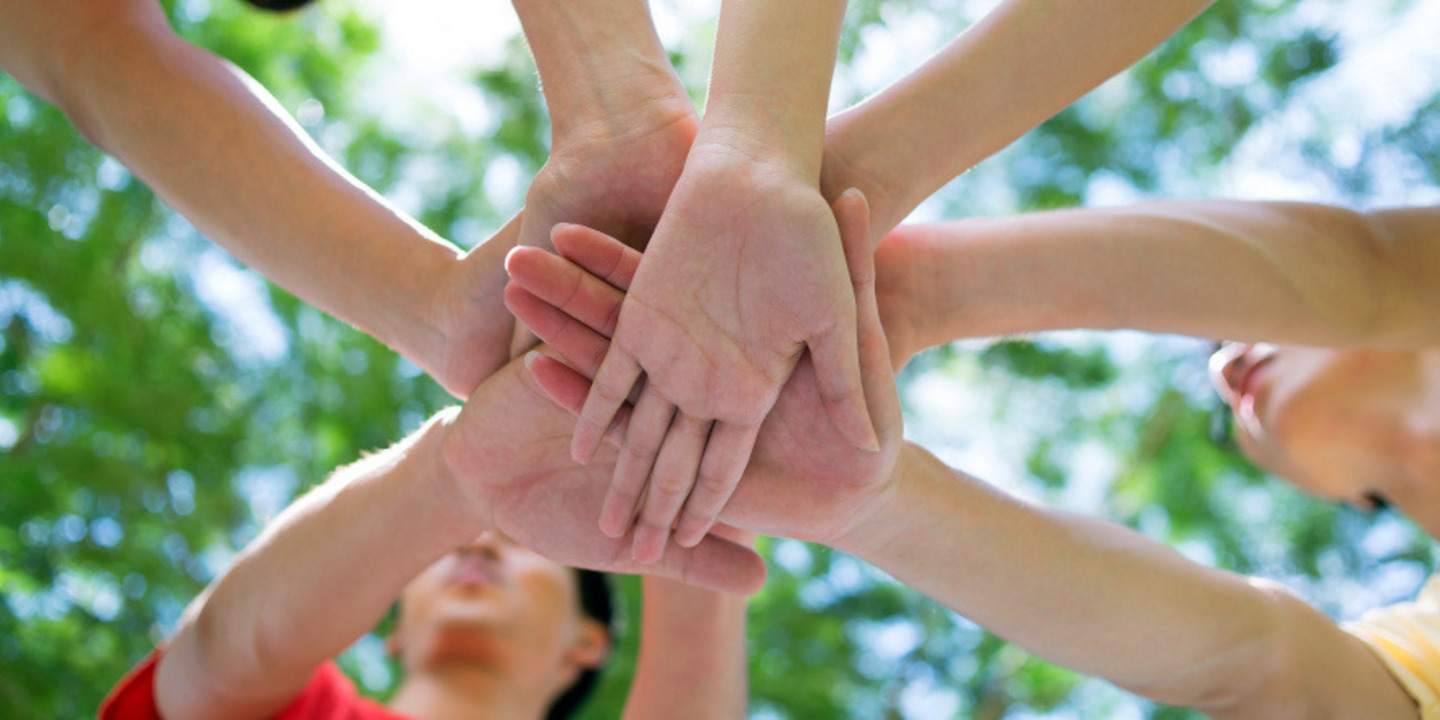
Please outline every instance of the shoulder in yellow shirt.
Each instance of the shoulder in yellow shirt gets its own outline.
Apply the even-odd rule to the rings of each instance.
[[[1367,644],[1383,662],[1416,703],[1422,720],[1440,720],[1440,574],[1427,581],[1415,601],[1379,608],[1366,614],[1358,621],[1345,624],[1344,629]]]

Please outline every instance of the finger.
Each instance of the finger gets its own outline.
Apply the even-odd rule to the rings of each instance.
[[[663,440],[671,426],[676,408],[648,385],[642,391],[634,408],[615,469],[610,488],[602,504],[599,527],[603,533],[613,538],[621,537],[632,527],[640,495],[650,477]]]
[[[688,500],[675,533],[675,541],[683,547],[695,547],[710,531],[721,511],[740,482],[758,437],[759,427],[722,423],[717,422],[706,445],[697,480]]]
[[[639,267],[641,253],[610,236],[585,226],[569,224],[556,225],[552,235],[552,240],[558,252],[565,258],[622,291],[627,291]]]
[[[512,281],[563,312],[608,337],[613,335],[624,298],[624,293],[578,265],[550,252],[535,248],[516,248],[506,255],[506,269]]]
[[[766,570],[764,560],[749,547],[710,535],[695,548],[676,548],[666,553],[657,565],[635,567],[636,571],[666,576],[695,586],[736,595],[749,595],[759,590],[765,579]],[[622,561],[617,563],[623,567],[640,565],[632,560]]]
[[[808,345],[815,368],[815,377],[827,417],[845,439],[857,448],[878,451],[878,439],[870,420],[861,382],[856,328],[851,323],[843,323],[812,337]]]
[[[640,563],[651,564],[660,559],[669,540],[671,529],[693,486],[712,421],[680,413],[676,417],[663,441],[651,475],[647,498],[635,531],[633,554]]]
[[[595,376],[611,342],[604,336],[517,284],[512,283],[506,286],[504,297],[506,306],[516,318],[556,352],[568,363],[588,378]]]
[[[859,190],[851,189],[842,194],[832,205],[840,235],[842,247],[853,284],[874,283],[875,275],[873,247],[869,241],[869,209],[867,200]]]
[[[542,391],[554,402],[572,415],[577,415],[591,386],[590,380],[555,358],[532,351],[526,358],[532,376]],[[622,408],[606,434],[604,440],[617,447],[621,445],[632,411],[628,408]]]
[[[579,414],[571,449],[572,456],[577,462],[586,463],[590,461],[599,447],[604,433],[640,378],[642,370],[638,363],[617,344],[612,344],[596,373],[591,389]]]

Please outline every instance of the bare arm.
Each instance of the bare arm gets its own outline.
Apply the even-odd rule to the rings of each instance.
[[[1204,9],[1213,0],[1100,0],[1096,2],[1071,2],[1067,0],[1006,0],[918,69],[861,104],[832,118],[828,124],[823,189],[831,199],[851,186],[861,189],[872,204],[872,235],[878,238],[903,220],[919,203],[975,164],[1005,146],[1148,53]]]
[[[1048,659],[1109,680],[1159,702],[1191,706],[1223,718],[1416,718],[1415,706],[1369,649],[1321,614],[1274,585],[1203,567],[1124,527],[1104,521],[1027,505],[948,467],[901,437],[902,418],[871,280],[865,218],[838,208],[855,282],[867,393],[883,443],[879,453],[850,448],[818,414],[820,398],[806,380],[788,385],[763,431],[743,481],[723,516],[725,522],[774,535],[820,542],[855,554],[982,625]],[[557,235],[557,246],[568,260],[512,257],[514,279],[540,303],[553,296],[563,304],[539,310],[519,292],[511,292],[517,315],[575,364],[535,361],[536,376],[554,401],[577,413],[621,296],[640,255],[591,230]]]
[[[996,633],[1052,661],[1105,679],[1158,702],[1197,708],[1217,718],[1416,718],[1415,705],[1364,645],[1320,613],[1275,585],[1196,565],[1166,547],[1113,523],[1025,504],[947,466],[914,445],[903,449],[891,495],[875,512],[836,543]]]
[[[675,716],[676,708],[686,707],[686,716],[702,720],[738,720],[746,716],[748,689],[745,634],[746,620],[746,598],[717,593],[657,577],[645,577],[643,588],[642,626],[636,671],[623,716],[625,720],[664,720]]]
[[[904,311],[891,313],[911,325],[908,352],[959,338],[1070,328],[1123,328],[1242,340],[1406,348],[1440,347],[1440,282],[1440,207],[1357,212],[1314,204],[1217,201],[1155,203],[1120,209],[1055,211],[1008,218],[980,219],[901,227],[883,242],[877,256],[882,296]]]
[[[122,162],[213,241],[297,296],[369,333],[411,358],[457,395],[464,395],[505,360],[511,323],[501,304],[503,249],[490,249],[464,264],[457,249],[393,207],[326,156],[255,81],[229,63],[176,37],[155,0],[57,0],[43,3],[0,1],[0,67],[40,96],[56,104],[87,139]],[[452,310],[472,303],[488,306],[497,339],[464,361],[454,361]]]
[[[403,442],[344,469],[282,513],[238,558],[228,571],[192,603],[158,666],[155,685],[157,707],[169,720],[266,718],[289,703],[308,681],[315,668],[375,626],[409,580],[442,555],[477,535],[486,527],[473,503],[439,478],[445,477],[440,447],[443,428],[455,415],[445,412]]]
[[[241,720],[267,716],[287,704],[309,679],[315,667],[371,629],[413,577],[438,558],[486,530],[497,530],[558,563],[610,572],[651,572],[699,586],[752,593],[763,579],[764,563],[747,547],[710,536],[694,548],[671,551],[660,565],[642,566],[628,556],[629,538],[605,538],[593,525],[593,511],[610,465],[577,466],[564,453],[570,415],[546,402],[522,361],[517,359],[486,380],[458,413],[444,410],[406,441],[343,470],[283,512],[189,608],[156,671],[158,707],[169,720],[197,717]],[[672,624],[686,608],[660,599],[657,611],[670,631],[653,633],[663,643],[681,637]],[[718,647],[733,659],[739,635],[727,635],[724,624],[711,627]],[[713,596],[705,602],[743,623],[743,610]],[[337,602],[335,588],[346,589]]]

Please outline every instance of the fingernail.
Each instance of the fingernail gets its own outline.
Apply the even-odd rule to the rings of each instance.
[[[527,370],[530,370],[534,361],[539,356],[539,352],[531,351],[525,354],[523,361]]]

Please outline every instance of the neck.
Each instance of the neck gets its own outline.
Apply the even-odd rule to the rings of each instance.
[[[407,674],[388,706],[393,711],[421,720],[541,720],[552,698],[541,688],[521,688],[511,679],[485,668],[448,666],[428,669]]]

